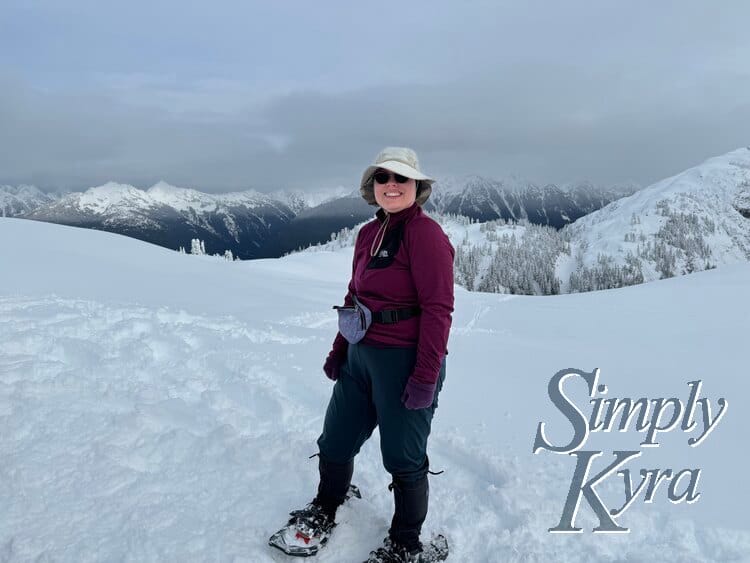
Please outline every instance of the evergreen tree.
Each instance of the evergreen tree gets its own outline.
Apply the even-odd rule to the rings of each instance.
[[[206,254],[204,241],[196,238],[191,240],[191,254],[196,255],[204,255]]]

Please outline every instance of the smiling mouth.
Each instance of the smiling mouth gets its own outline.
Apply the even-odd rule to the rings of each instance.
[[[393,192],[384,193],[385,197],[389,197],[391,198],[395,197],[399,197],[402,195],[401,193]]]

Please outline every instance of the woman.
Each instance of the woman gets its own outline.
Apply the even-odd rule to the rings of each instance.
[[[418,537],[428,509],[428,461],[426,447],[437,399],[445,377],[445,358],[454,302],[453,262],[454,250],[439,224],[424,214],[421,207],[430,196],[433,180],[420,171],[416,153],[409,148],[391,147],[384,149],[362,175],[360,193],[369,204],[380,206],[375,218],[360,229],[355,246],[352,275],[341,313],[358,315],[355,304],[367,312],[372,321],[365,333],[353,336],[343,323],[322,369],[335,384],[318,444],[320,481],[316,498],[304,510],[293,513],[292,523],[303,530],[302,539],[324,544],[335,523],[336,508],[346,499],[353,471],[353,459],[378,425],[383,464],[392,477],[395,509],[390,531],[382,547],[371,553],[369,561],[432,561],[436,555],[424,552]]]

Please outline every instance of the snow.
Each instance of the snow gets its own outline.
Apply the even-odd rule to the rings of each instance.
[[[81,208],[96,214],[108,214],[119,208],[142,207],[149,207],[151,203],[145,192],[131,185],[109,182],[100,186],[90,188],[82,193],[69,194],[63,201],[70,204],[76,203]]]
[[[151,200],[160,204],[172,207],[181,212],[185,212],[193,210],[201,212],[210,212],[233,205],[241,205],[252,209],[262,204],[268,204],[271,200],[266,196],[255,190],[250,190],[217,194],[210,194],[187,188],[175,187],[165,182],[160,181],[145,192]]]
[[[239,262],[185,255],[109,233],[1,217],[0,246],[0,429],[0,561],[289,561],[266,545],[267,537],[285,521],[286,513],[310,500],[316,484],[315,444],[332,387],[320,369],[337,327],[330,306],[342,302],[351,265],[351,249],[297,253],[281,259]],[[445,533],[452,547],[451,561],[740,561],[750,556],[746,437],[742,403],[750,390],[745,349],[750,325],[750,264],[744,263],[618,290],[545,297],[472,293],[457,287],[447,377],[430,438],[431,468],[446,472],[431,478],[431,509],[423,534]],[[583,534],[548,534],[559,521],[575,463],[574,457],[531,452],[538,422],[546,421],[552,440],[565,441],[570,427],[546,396],[551,375],[569,366],[589,371],[598,367],[612,397],[677,397],[686,402],[689,381],[703,380],[703,397],[729,400],[728,413],[702,445],[691,449],[686,439],[697,434],[674,431],[658,435],[662,447],[647,449],[629,468],[636,473],[643,468],[702,468],[697,503],[670,504],[661,488],[651,505],[638,500],[617,522],[632,529],[629,534],[591,534],[597,520],[584,499],[577,521]],[[354,480],[364,495],[341,508],[338,528],[317,561],[361,561],[385,536],[393,508],[375,434],[357,458]],[[585,449],[602,449],[608,461],[614,449],[636,449],[643,435],[634,432],[592,435]],[[622,498],[622,481],[616,476],[602,488],[605,498]],[[586,395],[577,387],[571,393],[586,410]]]
[[[161,181],[145,191],[131,185],[109,182],[103,185],[89,188],[83,192],[75,192],[65,195],[56,206],[62,206],[80,209],[91,214],[107,216],[111,219],[119,219],[137,224],[142,218],[143,212],[160,207],[169,207],[180,213],[191,215],[198,213],[227,212],[230,206],[243,206],[250,209],[263,205],[276,206],[278,202],[254,190],[217,194],[210,194],[187,188],[176,187]]]

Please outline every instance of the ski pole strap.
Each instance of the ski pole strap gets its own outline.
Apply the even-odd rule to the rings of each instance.
[[[432,475],[439,475],[445,472],[442,470],[437,472],[429,471],[428,469],[428,473]]]
[[[383,324],[393,324],[397,322],[411,318],[420,314],[420,307],[410,307],[408,308],[394,309],[372,312],[372,321]]]

